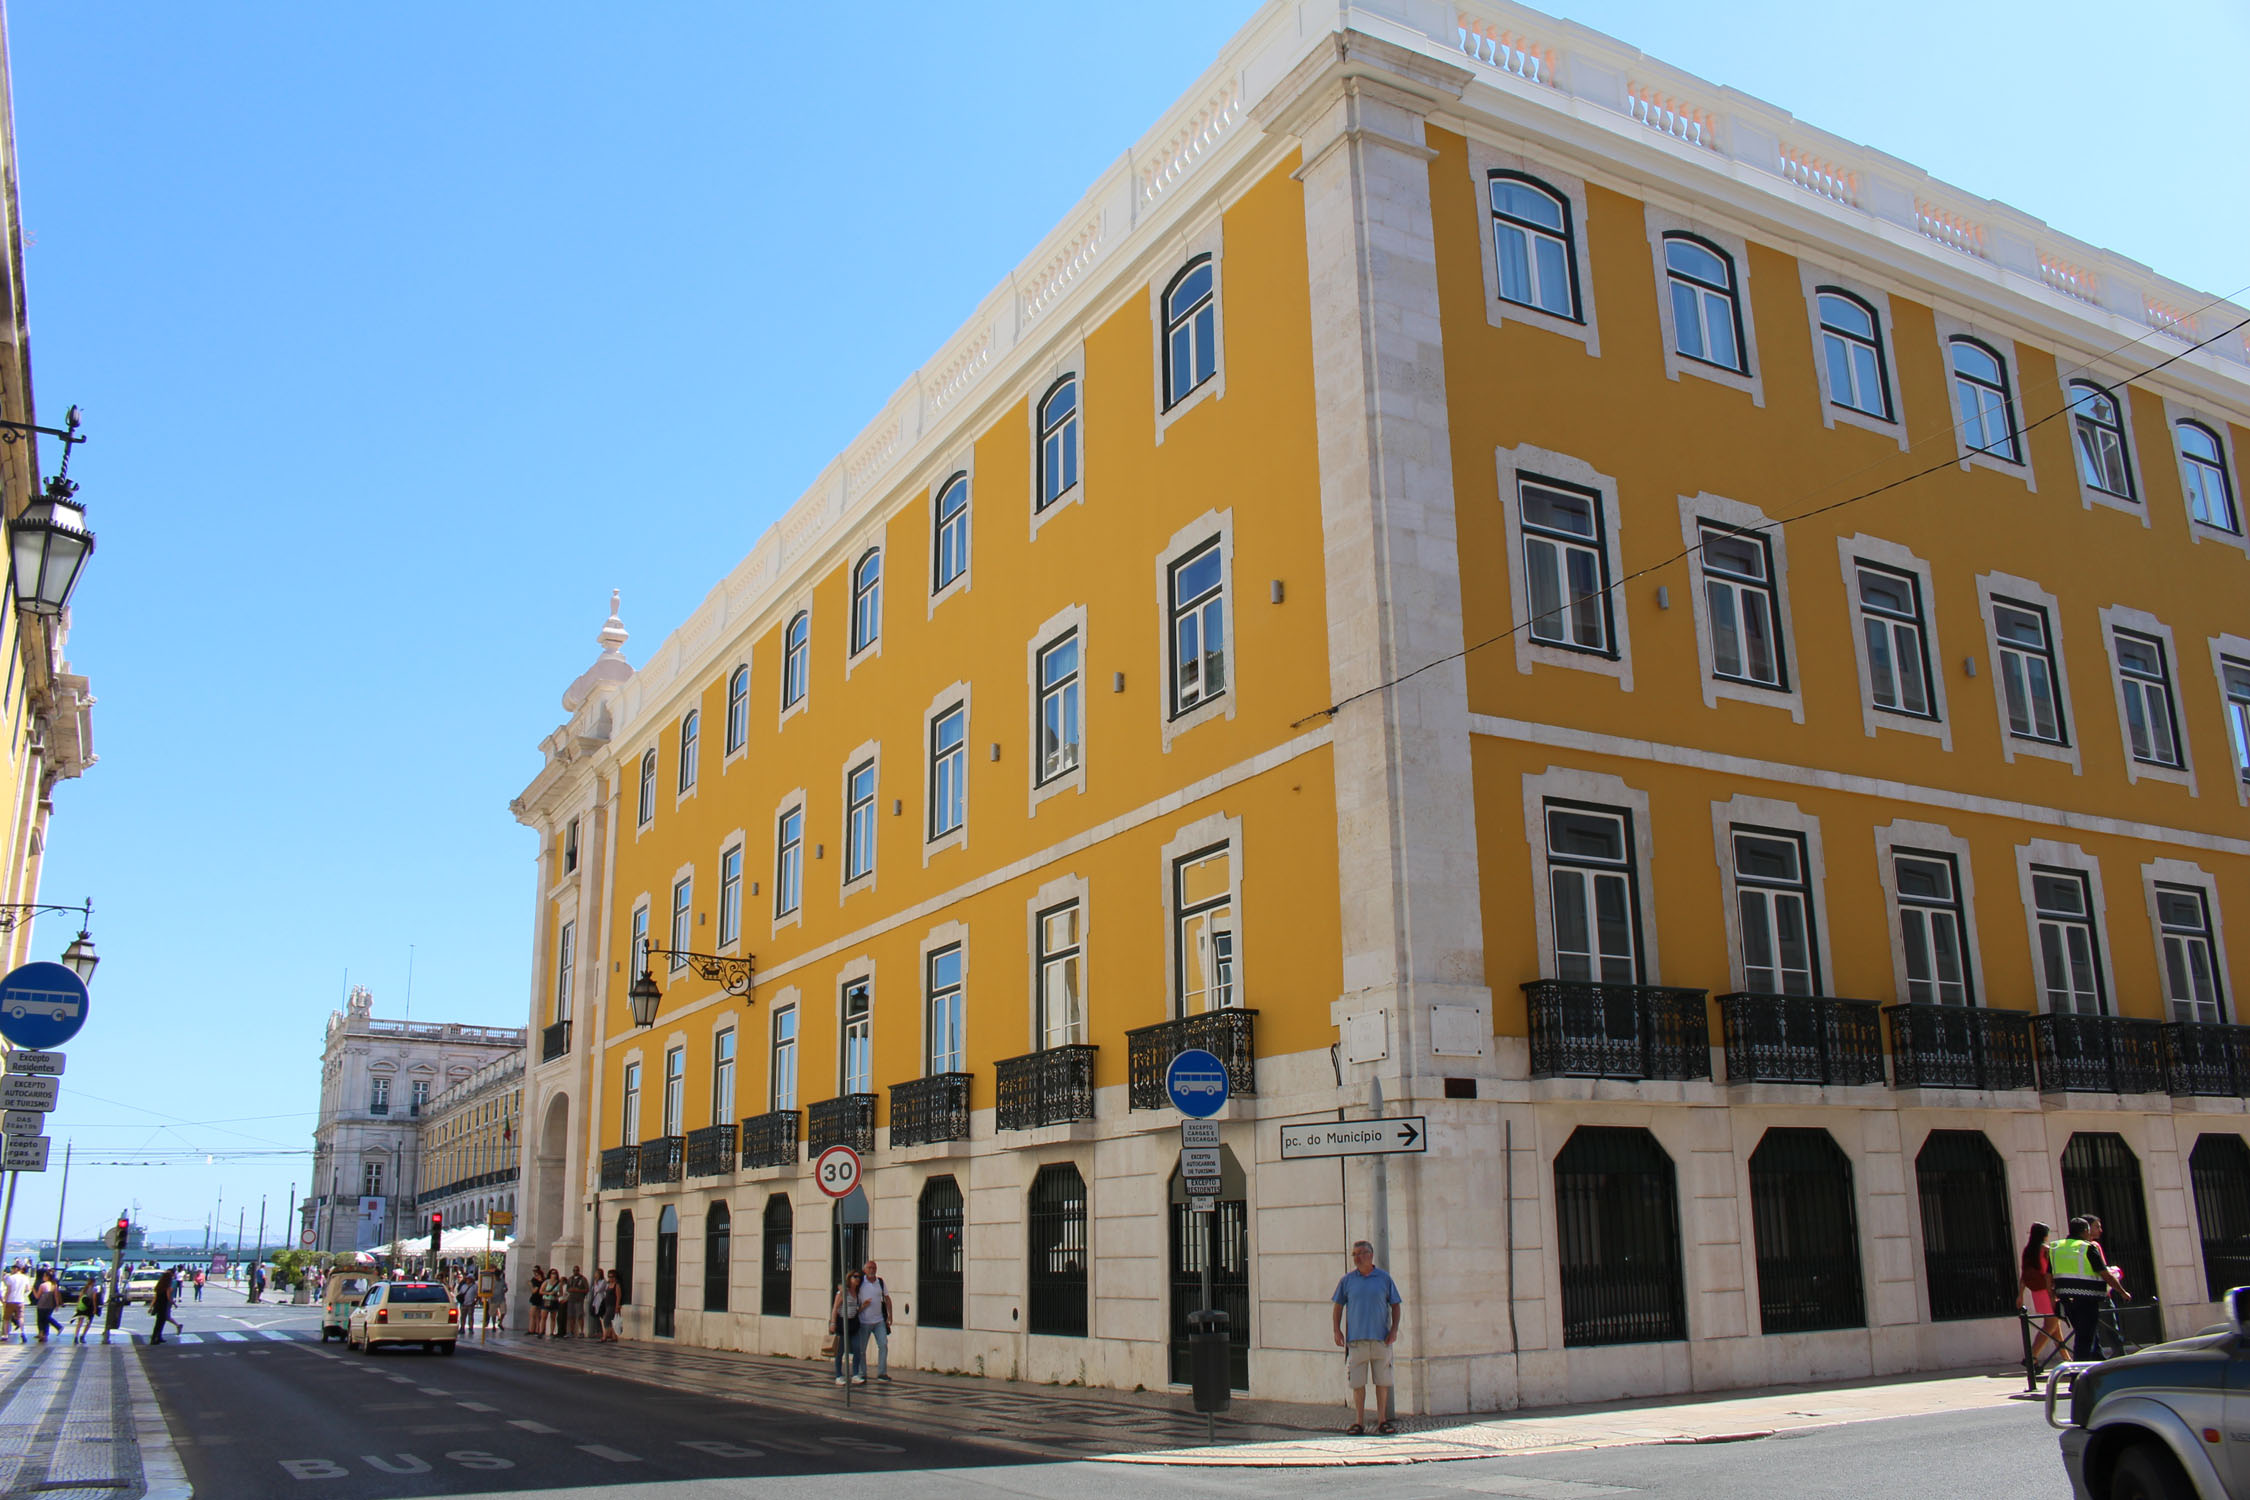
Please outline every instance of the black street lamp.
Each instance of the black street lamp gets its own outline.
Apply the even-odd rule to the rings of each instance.
[[[0,933],[12,932],[17,926],[43,913],[73,913],[81,917],[80,930],[61,956],[60,961],[74,972],[82,982],[90,983],[99,960],[90,931],[91,899],[79,906],[44,904],[0,904]]]
[[[8,524],[19,606],[36,615],[51,617],[63,613],[85,562],[94,549],[95,536],[85,525],[84,507],[74,499],[78,486],[66,476],[73,447],[84,441],[79,410],[73,405],[66,414],[66,427],[59,429],[23,423],[0,422],[0,442],[12,444],[35,432],[57,437],[64,445],[64,457],[57,473],[48,479],[44,493],[32,499]]]
[[[719,984],[726,995],[738,998],[747,997],[754,986],[754,955],[726,956],[667,949],[651,946],[646,951],[648,959],[665,958],[676,968],[685,967],[707,981]],[[662,991],[654,978],[652,967],[645,966],[628,990],[628,1004],[636,1026],[652,1026],[662,999]]]
[[[628,1002],[635,1024],[641,1027],[652,1026],[663,995],[653,977],[653,973],[645,968],[628,990]]]

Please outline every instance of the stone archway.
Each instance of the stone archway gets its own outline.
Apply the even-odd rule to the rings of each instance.
[[[550,1098],[539,1134],[529,1206],[532,1210],[531,1241],[543,1254],[551,1252],[556,1243],[566,1237],[566,1173],[569,1150],[570,1112],[568,1094],[558,1093]]]

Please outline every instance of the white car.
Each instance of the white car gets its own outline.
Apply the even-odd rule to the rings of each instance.
[[[130,1273],[123,1298],[127,1305],[151,1302],[160,1274],[157,1270],[143,1270]]]
[[[396,1281],[380,1283],[369,1289],[360,1305],[350,1312],[346,1334],[346,1345],[374,1355],[379,1345],[389,1343],[420,1343],[427,1351],[454,1354],[459,1336],[459,1310],[446,1287],[434,1282]]]

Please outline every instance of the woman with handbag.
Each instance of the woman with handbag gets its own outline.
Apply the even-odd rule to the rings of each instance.
[[[544,1267],[534,1266],[527,1281],[527,1334],[536,1337],[543,1333],[543,1305]]]
[[[858,1316],[862,1274],[855,1270],[848,1273],[832,1304],[828,1345],[824,1351],[833,1354],[834,1382],[839,1385],[865,1383],[863,1331]],[[851,1363],[848,1381],[846,1370],[847,1350]]]

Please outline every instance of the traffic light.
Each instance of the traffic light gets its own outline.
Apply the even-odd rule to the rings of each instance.
[[[105,1232],[103,1242],[105,1246],[114,1250],[123,1248],[127,1242],[129,1227],[129,1219],[122,1214],[112,1229]]]
[[[444,1227],[442,1213],[433,1213],[430,1217],[430,1252],[433,1257],[438,1254],[441,1248],[442,1236]]]

